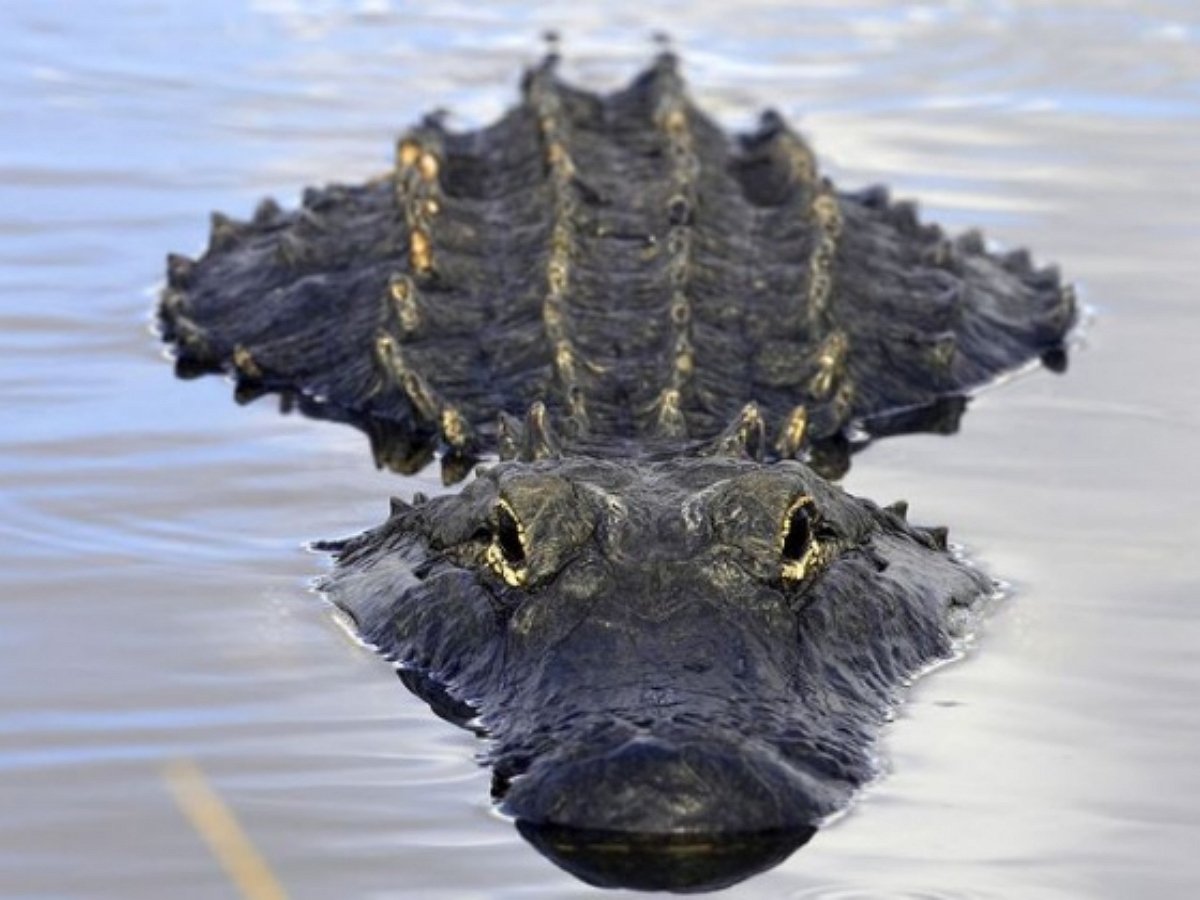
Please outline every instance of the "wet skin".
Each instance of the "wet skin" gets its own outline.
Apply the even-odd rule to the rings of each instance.
[[[780,859],[873,775],[872,742],[907,678],[945,656],[992,582],[947,552],[944,531],[910,527],[900,506],[882,509],[831,484],[869,439],[913,431],[954,432],[973,389],[1039,358],[1059,370],[1076,313],[1075,293],[1053,266],[1036,266],[1027,251],[995,252],[976,231],[952,238],[879,186],[844,192],[822,175],[807,141],[769,110],[750,134],[728,135],[690,100],[673,56],[666,53],[623,89],[601,96],[562,82],[553,55],[525,75],[520,103],[488,128],[456,133],[432,115],[399,139],[393,171],[364,184],[310,188],[294,212],[265,199],[247,222],[214,213],[208,248],[198,259],[170,256],[159,318],[181,375],[228,372],[242,400],[277,391],[288,408],[361,427],[380,466],[410,475],[438,456],[447,485],[467,477],[480,457],[504,459],[454,496],[397,505],[384,526],[333,546],[339,560],[324,589],[366,638],[397,664],[403,681],[443,716],[487,735],[496,795],[530,840],[566,868],[593,882],[685,889],[723,884]]]
[[[990,580],[947,553],[942,534],[908,526],[900,512],[852,497],[796,462],[765,464],[745,459],[693,457],[653,463],[575,458],[502,463],[481,474],[459,494],[398,507],[386,525],[338,546],[338,567],[323,587],[367,639],[410,674],[409,680],[455,718],[477,714],[506,811],[529,823],[639,833],[737,833],[815,825],[872,775],[871,750],[875,734],[906,677],[947,654],[965,616],[991,589]]]

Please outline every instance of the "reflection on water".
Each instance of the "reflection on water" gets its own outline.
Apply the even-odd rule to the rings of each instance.
[[[573,897],[595,892],[543,860],[491,812],[473,737],[434,719],[369,652],[343,638],[305,584],[323,564],[301,548],[314,537],[353,533],[384,518],[388,493],[442,490],[430,477],[408,482],[375,470],[362,436],[255,405],[234,408],[224,384],[175,384],[146,325],[164,249],[201,244],[204,209],[250,210],[260,194],[291,198],[301,183],[361,180],[384,168],[393,133],[438,101],[461,127],[491,120],[514,96],[513,72],[540,54],[539,32],[560,29],[570,78],[608,88],[645,62],[651,30],[669,27],[699,101],[738,128],[769,102],[800,123],[841,185],[884,181],[924,202],[926,216],[1059,261],[1100,313],[1068,378],[1027,377],[976,398],[961,434],[884,440],[858,457],[847,487],[880,500],[908,497],[917,522],[950,522],[974,558],[1015,585],[1015,595],[989,624],[979,653],[919,684],[884,741],[895,769],[803,852],[723,896],[1189,897],[1200,877],[1194,858],[1197,647],[1194,460],[1200,419],[1195,367],[1200,28],[1194,9],[1177,3],[1038,4],[1022,2],[887,4],[717,4],[425,6],[415,11],[390,3],[152,3],[8,4],[0,9],[0,377],[7,413],[0,435],[0,530],[5,582],[0,649],[0,893],[13,896],[212,897],[231,891],[158,777],[165,761],[195,757],[293,897]]]
[[[554,863],[583,881],[604,888],[627,888],[645,891],[695,892],[720,890],[777,865],[809,841],[817,829],[810,827],[793,830],[731,835],[724,834],[639,835],[533,824],[517,819],[516,825],[522,836]]]

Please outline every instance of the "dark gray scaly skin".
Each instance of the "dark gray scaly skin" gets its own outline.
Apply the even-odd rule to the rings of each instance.
[[[952,240],[879,188],[842,193],[818,173],[812,150],[772,112],[755,133],[732,140],[691,104],[669,54],[625,88],[603,97],[561,83],[552,57],[525,78],[522,103],[487,129],[454,134],[432,116],[398,142],[395,171],[366,184],[306,190],[302,209],[286,213],[268,199],[245,224],[215,214],[209,248],[198,261],[171,256],[160,316],[182,372],[232,371],[242,396],[278,391],[310,414],[350,422],[369,432],[380,464],[411,473],[440,451],[447,481],[463,476],[484,453],[502,457],[456,495],[396,506],[384,526],[334,546],[338,563],[324,590],[439,713],[486,733],[503,808],[530,826],[635,835],[742,834],[804,830],[838,809],[872,774],[871,743],[905,679],[948,654],[956,626],[992,588],[988,579],[947,553],[944,532],[910,527],[901,511],[850,496],[816,473],[839,474],[855,435],[955,428],[966,391],[1035,358],[1058,359],[1076,310],[1055,269],[1033,269],[1027,252],[989,253],[977,232]]]
[[[769,465],[723,457],[683,457],[660,463],[580,457],[505,463],[485,471],[459,494],[397,507],[386,524],[339,546],[339,565],[324,587],[379,651],[434,682],[428,696],[450,719],[479,713],[478,725],[491,737],[490,760],[502,782],[522,774],[507,791],[506,807],[525,820],[618,831],[755,831],[813,823],[842,806],[853,789],[871,775],[870,740],[907,675],[948,654],[954,624],[991,590],[990,580],[948,555],[941,535],[909,526],[900,513],[848,495],[795,461]],[[802,578],[787,569],[806,559]],[[793,547],[782,536],[789,528],[797,534]],[[439,692],[471,707],[458,708]]]

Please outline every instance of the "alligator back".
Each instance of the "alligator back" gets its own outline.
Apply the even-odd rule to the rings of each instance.
[[[357,423],[372,435],[380,461],[402,472],[415,471],[439,448],[455,459],[505,449],[504,417],[543,403],[567,440],[626,451],[663,442],[712,440],[750,400],[768,454],[791,458],[844,437],[852,424],[877,434],[912,426],[928,428],[969,389],[1060,346],[1075,317],[1074,297],[1053,268],[1034,269],[1026,252],[992,254],[974,231],[950,241],[936,225],[921,224],[911,203],[892,202],[883,188],[841,193],[820,173],[810,147],[774,113],[765,113],[756,132],[732,139],[691,103],[669,54],[622,90],[601,97],[560,82],[552,56],[525,77],[521,103],[488,128],[456,134],[431,117],[398,141],[394,171],[367,184],[308,190],[301,209],[286,213],[267,199],[247,223],[214,214],[209,247],[198,261],[172,256],[161,316],[183,372],[232,370],[243,392],[282,391],[298,398],[308,413]]]

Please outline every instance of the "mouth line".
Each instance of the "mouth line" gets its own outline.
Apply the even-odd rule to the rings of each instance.
[[[635,852],[650,850],[656,853],[681,858],[710,855],[714,853],[735,851],[772,839],[817,831],[817,825],[800,825],[788,828],[765,828],[736,831],[713,831],[700,828],[687,828],[666,832],[645,832],[572,826],[553,823],[536,823],[516,817],[513,821],[524,831],[537,831],[546,845],[566,854],[584,848],[591,854],[627,855]]]
[[[576,841],[583,832],[602,849],[671,836],[678,853],[687,853],[689,841],[698,847],[711,839],[763,832],[790,832],[816,825],[853,790],[852,784],[821,770],[820,765],[792,757],[769,741],[747,740],[735,732],[714,741],[711,731],[690,727],[677,734],[597,733],[590,740],[550,741],[541,748],[526,747],[525,765],[512,772],[500,799],[502,812],[533,827],[567,829]]]

